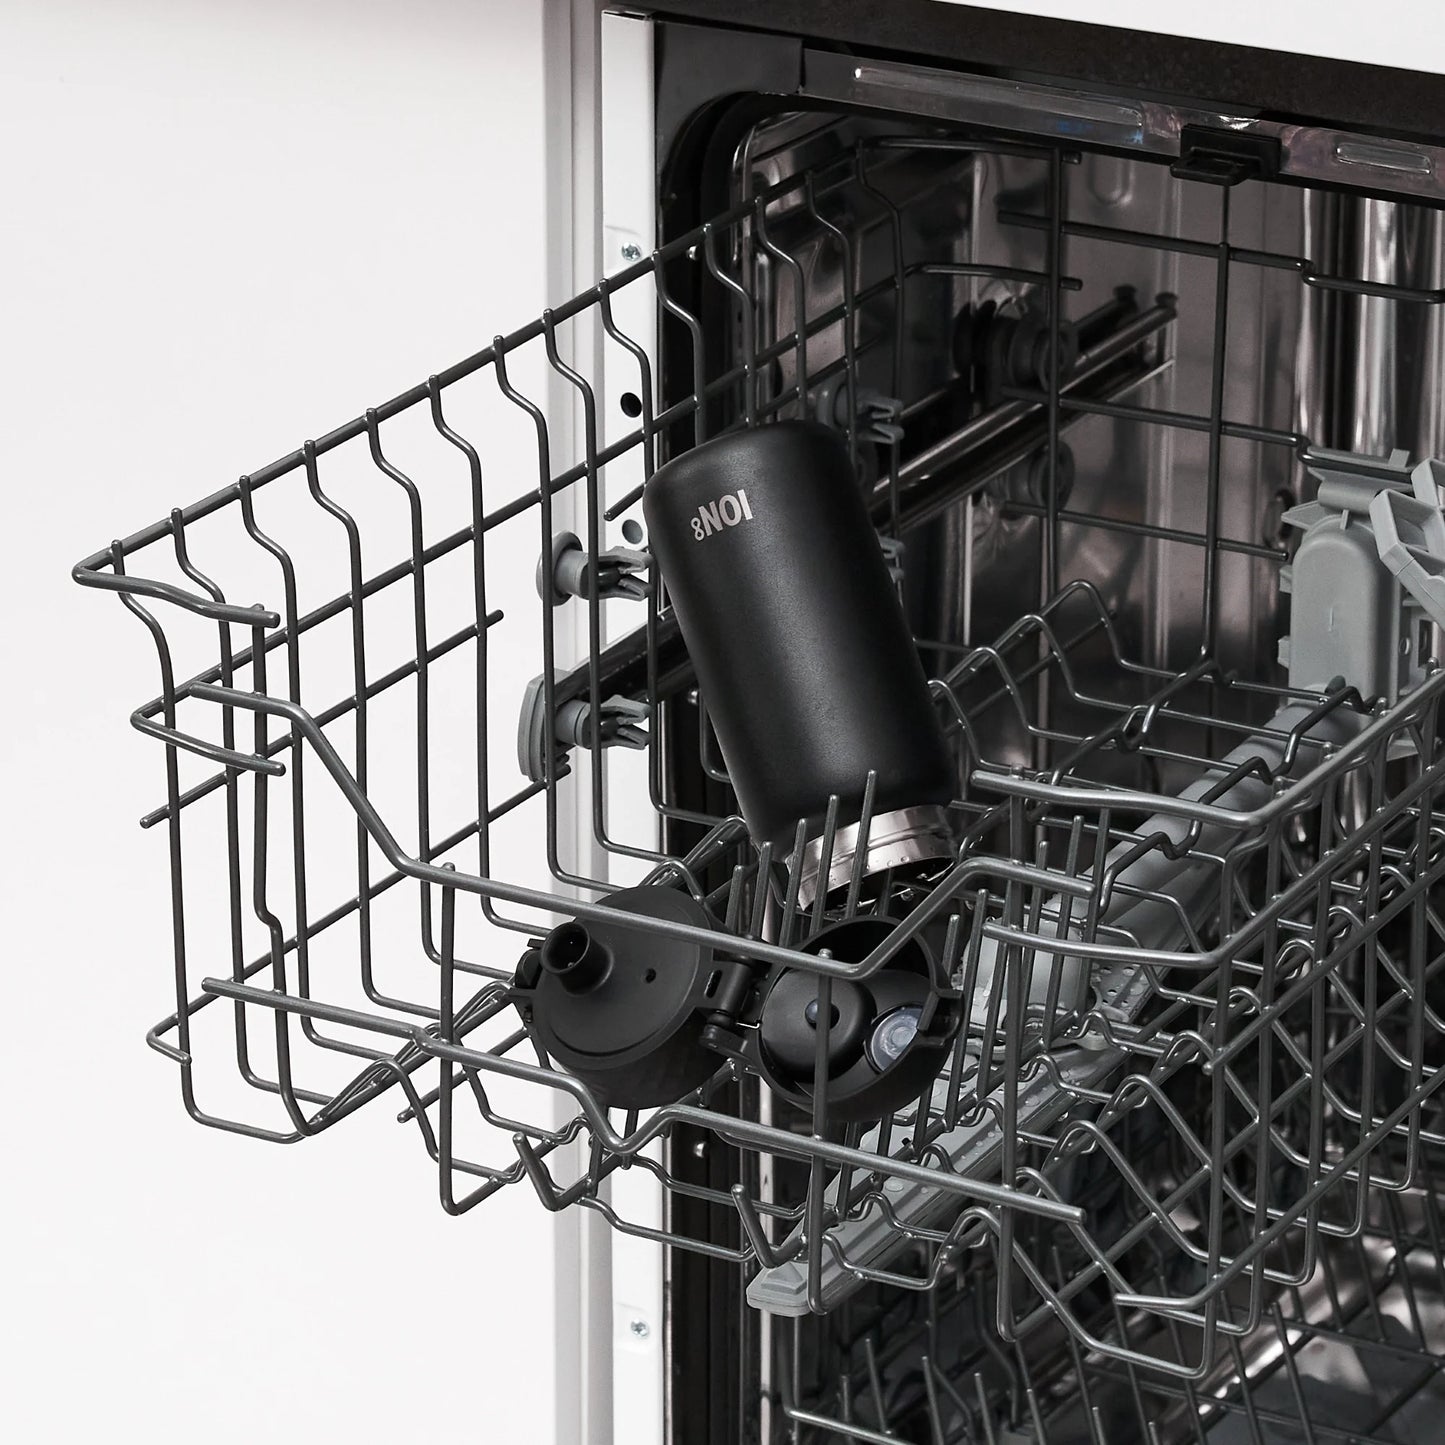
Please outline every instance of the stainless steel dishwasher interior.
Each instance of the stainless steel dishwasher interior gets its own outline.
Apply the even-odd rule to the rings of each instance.
[[[1273,666],[1280,608],[1274,557],[1283,548],[1279,513],[1313,489],[1295,443],[1370,453],[1437,454],[1445,444],[1445,329],[1439,307],[1401,308],[1387,300],[1320,290],[1266,267],[1231,266],[1227,273],[1228,358],[1216,357],[1216,256],[1206,240],[1220,236],[1226,204],[1231,248],[1307,255],[1321,271],[1428,290],[1445,282],[1445,234],[1439,209],[1272,184],[1214,188],[1180,182],[1163,165],[1095,153],[1077,155],[1066,169],[1067,275],[1082,284],[1066,292],[1066,320],[1100,314],[1103,335],[1126,330],[1108,309],[1129,293],[1137,316],[1165,298],[1172,316],[1155,332],[1148,365],[1111,392],[1109,399],[1173,413],[1209,413],[1217,359],[1224,416],[1256,418],[1273,436],[1227,435],[1222,446],[1218,535],[1237,540],[1207,600],[1202,505],[1209,487],[1209,434],[1205,425],[1152,426],[1102,415],[1065,417],[1066,473],[1078,480],[1064,506],[1056,559],[1043,557],[1036,479],[1023,464],[986,476],[955,465],[938,515],[904,533],[909,552],[928,559],[908,569],[909,604],[920,634],[957,649],[991,638],[1048,594],[1043,567],[1056,566],[1058,582],[1084,578],[1100,586],[1126,635],[1150,665],[1179,668],[1194,658],[1210,629],[1222,665],[1261,677]],[[808,113],[769,122],[740,149],[734,183],[739,200],[787,177],[815,170],[871,133],[896,135],[900,160],[888,184],[907,255],[1039,272],[1045,267],[1042,237],[1025,219],[1047,208],[1037,161],[979,147],[943,169],[895,124],[819,119]],[[956,385],[954,322],[962,308],[982,302],[1038,303],[1036,284],[945,274],[930,261],[911,276],[905,334],[859,350],[859,390],[897,399],[910,446],[899,462],[903,489],[949,470],[948,461],[978,448],[985,428],[954,425],[930,448],[913,440],[929,423],[930,404]],[[807,315],[842,304],[841,275],[824,236],[802,258]],[[793,290],[761,275],[756,284],[765,335],[785,336],[795,324]],[[1070,524],[1068,513],[1178,530],[1181,543]],[[868,272],[867,247],[887,251],[893,217],[881,209],[863,232],[859,273]],[[1150,245],[1150,238],[1196,238],[1195,254]],[[796,371],[786,353],[779,360],[783,387]],[[775,229],[786,235],[786,202]]]
[[[1204,653],[1246,679],[1274,677],[1278,639],[1289,623],[1278,579],[1287,543],[1282,514],[1315,491],[1305,458],[1310,448],[1434,456],[1445,450],[1445,323],[1441,309],[1304,285],[1296,273],[1219,262],[1219,247],[1307,256],[1321,272],[1431,291],[1445,282],[1445,234],[1437,208],[1266,183],[1229,188],[1183,184],[1163,165],[1097,153],[1074,155],[1063,173],[1065,320],[1086,322],[1071,368],[1097,405],[1060,417],[1058,518],[1048,517],[1037,435],[992,448],[1048,385],[990,378],[965,408],[957,404],[963,316],[1041,313],[1040,287],[998,272],[1040,273],[1048,267],[1038,216],[1049,210],[1045,176],[1025,144],[961,149],[943,164],[915,134],[905,147],[897,123],[799,113],[757,127],[738,150],[732,189],[740,202],[792,175],[822,170],[863,143],[898,148],[831,218],[855,237],[856,283],[900,257],[927,257],[897,294],[874,309],[855,348],[856,405],[896,444],[873,489],[903,542],[905,598],[916,637],[930,640],[937,675],[1075,581],[1098,589],[1128,650],[1146,665],[1181,672]],[[1023,1445],[1314,1440],[1428,1441],[1445,1389],[1432,1357],[1445,1348],[1445,1270],[1434,1191],[1385,1198],[1353,1245],[1332,1244],[1199,1381],[1182,1383],[1096,1355],[1056,1328],[1011,1346],[994,1339],[992,1280],[960,1264],[953,1287],[922,1292],[857,1287],[840,1315],[762,1320],[743,1371],[764,1400],[761,1439],[983,1441]],[[763,248],[748,289],[758,298],[758,345],[846,302],[845,277],[826,236],[814,236],[788,278]],[[1132,1318],[1100,1296],[1094,1326],[1161,1360],[1190,1358],[1190,1327]],[[1023,766],[1041,765],[1047,751],[1003,709],[987,753]],[[1121,1130],[1146,1173],[1178,1167],[1154,1140],[1147,1111],[1130,1116]],[[1070,655],[1081,694],[1111,686],[1111,660],[1103,644]],[[1118,754],[1112,781],[1168,789],[1169,767]],[[1041,701],[1041,719],[1087,732],[1064,691]],[[809,344],[808,373],[844,360],[842,332]],[[1127,1208],[1098,1170],[1094,1213]],[[1179,421],[1154,425],[1118,410],[1133,405]],[[774,238],[789,236],[786,201],[768,219]],[[776,386],[791,386],[800,368],[783,353]],[[1212,437],[1208,416],[1252,421]],[[1068,1198],[1089,1198],[1083,1160]],[[1228,355],[1221,354],[1219,312],[1227,316]],[[782,1159],[763,1178],[787,1180]],[[1089,387],[1091,352],[1103,381]],[[1213,538],[1231,539],[1211,564]]]

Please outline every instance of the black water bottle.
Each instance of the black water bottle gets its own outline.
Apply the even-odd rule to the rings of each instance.
[[[803,901],[816,895],[828,799],[839,797],[838,829],[824,887],[830,890],[849,881],[860,844],[858,829],[868,773],[878,776],[863,865],[866,874],[948,855],[954,845],[946,807],[955,792],[954,775],[938,714],[842,439],[822,424],[785,422],[720,436],[668,462],[647,482],[643,501],[650,539],[744,818],[756,842],[772,842],[781,858],[792,853],[799,818],[805,820],[808,840],[800,865]]]

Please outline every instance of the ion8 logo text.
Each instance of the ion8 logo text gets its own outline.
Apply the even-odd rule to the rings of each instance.
[[[716,532],[739,525],[743,520],[752,520],[753,514],[744,489],[740,489],[734,493],[725,494],[713,502],[701,506],[696,516],[691,519],[691,527],[695,540],[701,541]]]

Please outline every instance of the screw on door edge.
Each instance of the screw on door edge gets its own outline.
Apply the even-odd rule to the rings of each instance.
[[[641,247],[635,243],[630,242],[623,245],[620,253],[623,260],[629,263],[639,261],[643,254]]]
[[[638,1318],[630,1321],[630,1331],[638,1340],[645,1339],[650,1335],[650,1326],[645,1320]]]

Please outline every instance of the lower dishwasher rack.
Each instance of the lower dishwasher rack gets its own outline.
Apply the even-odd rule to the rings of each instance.
[[[1431,1149],[1419,1189],[1380,1195],[1359,1233],[1328,1240],[1312,1267],[1276,1296],[1257,1327],[1222,1351],[1214,1368],[1200,1380],[1179,1379],[1090,1350],[1064,1331],[1044,1331],[1024,1344],[1002,1345],[992,1336],[997,1280],[987,1269],[958,1270],[941,1289],[922,1296],[892,1295],[859,1309],[825,1336],[800,1320],[785,1344],[779,1415],[784,1427],[808,1439],[927,1442],[931,1445],[1222,1445],[1281,1445],[1302,1440],[1370,1445],[1427,1445],[1439,1436],[1438,1415],[1445,1402],[1445,1260],[1438,1194],[1440,1153]],[[1179,1362],[1188,1350],[1189,1327],[1143,1320],[1098,1294],[1099,1330],[1132,1341],[1143,1354]]]
[[[184,1105],[200,1123],[277,1143],[311,1138],[385,1096],[424,1144],[446,1209],[460,1215],[511,1185],[744,1271],[752,1301],[776,1316],[828,1316],[852,1341],[805,1390],[802,1366],[772,1392],[795,1437],[901,1440],[871,1357],[895,1308],[928,1340],[951,1310],[980,1319],[979,1356],[919,1358],[923,1439],[1018,1441],[1143,1439],[1113,1417],[1132,1410],[1156,1437],[1269,1440],[1275,1411],[1313,1419],[1309,1361],[1321,1341],[1425,1375],[1439,1320],[1423,1300],[1441,1265],[1428,1161],[1445,1142],[1442,1115],[1445,811],[1438,714],[1445,673],[1421,656],[1416,685],[1382,701],[1342,685],[1305,693],[1236,674],[1206,647],[1183,667],[1140,658],[1097,579],[1066,576],[1046,545],[1039,601],[983,646],[950,647],[918,632],[958,759],[960,849],[946,865],[799,904],[799,878],[732,815],[676,794],[662,754],[689,732],[712,798],[727,797],[685,656],[630,513],[657,461],[721,429],[825,411],[847,436],[882,530],[895,536],[948,508],[987,506],[1044,534],[1065,514],[1058,436],[1080,418],[1150,412],[1130,397],[1168,366],[1162,339],[1185,303],[1122,297],[1079,318],[1064,366],[1063,149],[912,130],[868,137],[820,171],[790,177],[411,391],[77,565],[78,582],[117,594],[154,642],[162,686],[131,720],[164,748],[165,801],[143,821],[167,832],[175,1009],[148,1038],[179,1070]],[[511,988],[518,953],[560,918],[606,919],[599,899],[623,880],[684,888],[709,909],[735,958],[829,979],[868,977],[925,926],[942,930],[941,972],[964,1017],[947,1067],[919,1100],[871,1125],[833,1126],[820,1076],[812,1115],[787,1108],[729,1058],[704,1086],[653,1111],[612,1111],[531,1045]],[[994,427],[988,459],[911,466],[894,421],[910,404],[863,383],[904,333],[905,297],[938,279],[1029,286],[1047,323],[1032,383],[969,404]],[[1039,170],[1039,264],[905,256],[910,165],[969,165],[981,154]],[[1284,545],[1227,538],[1212,504],[1195,526],[1123,520],[1075,495],[1068,525],[1135,532],[1277,570]],[[822,926],[871,911],[898,923],[863,960],[822,960],[805,947]],[[1207,416],[1157,411],[1158,424],[1247,434],[1311,458],[1308,437],[1224,419],[1217,387]],[[801,305],[802,235],[836,257],[838,301],[812,315]],[[700,1129],[729,1163],[722,1188],[678,1169],[672,1141]],[[621,783],[647,798],[666,841],[614,832],[609,800]],[[653,1180],[657,1213],[631,1219],[613,1203],[612,1180],[631,1169]],[[757,323],[759,298],[794,277],[798,317],[776,335]],[[495,588],[501,557],[543,557],[539,595]],[[1306,259],[1224,248],[1217,261],[1322,278]],[[546,575],[567,525],[583,557],[570,595]],[[1445,297],[1349,280],[1383,302],[1435,306]],[[523,482],[490,455],[504,433],[532,460]],[[636,927],[682,943],[705,936],[690,926],[649,918]],[[684,379],[658,369],[648,329],[662,327]],[[576,427],[548,425],[559,396],[576,405]],[[1205,615],[1224,583],[1205,566]],[[1023,466],[1028,486],[988,489]]]

